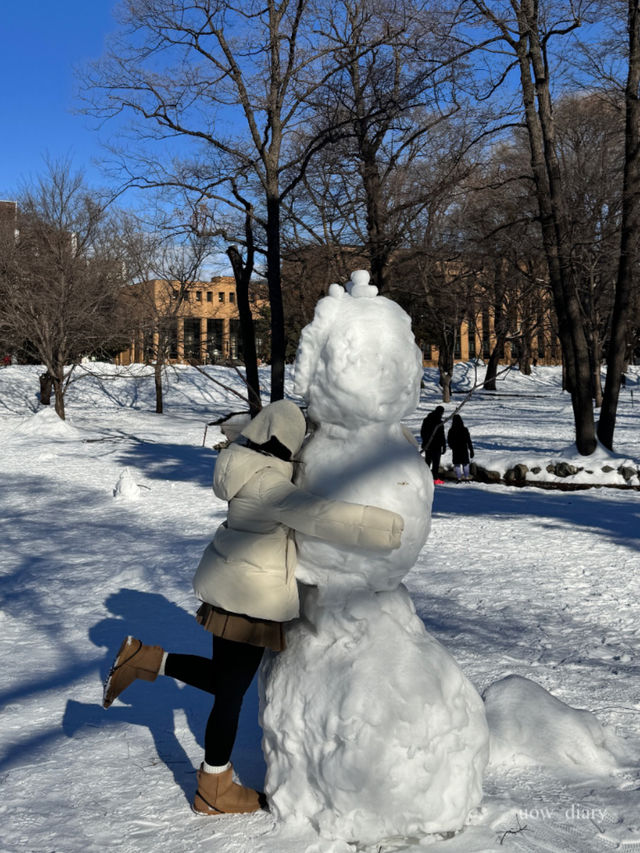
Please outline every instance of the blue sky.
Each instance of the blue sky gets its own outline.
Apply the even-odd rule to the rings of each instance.
[[[0,134],[0,198],[13,198],[21,182],[43,172],[43,154],[47,153],[53,158],[71,156],[74,168],[84,168],[91,184],[102,183],[99,171],[90,161],[100,156],[99,133],[91,128],[91,119],[73,113],[76,85],[73,66],[99,57],[103,51],[105,35],[117,27],[112,15],[117,0],[4,0],[0,14],[0,100],[3,130]]]

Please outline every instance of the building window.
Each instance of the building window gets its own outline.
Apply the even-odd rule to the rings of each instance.
[[[235,360],[243,360],[242,340],[240,332],[240,323],[238,319],[230,319],[229,323],[230,339],[230,357]]]
[[[206,295],[206,301],[210,303],[211,302],[213,301],[213,293],[210,291],[208,291]]]
[[[490,318],[488,310],[484,309],[482,313],[482,355],[483,359],[488,359],[491,355],[492,344],[490,332]]]
[[[197,302],[201,302],[202,300],[202,292],[200,291],[196,291],[196,300]]]
[[[476,357],[476,341],[475,328],[469,327],[467,332],[468,338],[468,348],[469,358],[472,359]]]
[[[210,318],[207,321],[207,338],[206,345],[208,357],[210,361],[215,363],[223,358],[223,344],[224,322],[222,319]]]
[[[173,360],[177,359],[178,347],[177,322],[175,319],[161,326],[159,331],[160,335],[161,346],[165,345],[168,358]]]
[[[221,304],[222,303],[225,301],[225,296],[224,292],[220,291],[218,294],[218,300]]]
[[[229,302],[231,303],[235,303],[235,293],[231,292],[229,294]]]
[[[200,360],[200,319],[185,318],[184,323],[183,342],[184,356],[187,360],[191,359]]]

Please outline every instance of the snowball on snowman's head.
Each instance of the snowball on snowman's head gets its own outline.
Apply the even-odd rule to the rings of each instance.
[[[295,365],[295,392],[308,401],[310,417],[318,423],[332,423],[351,428],[373,423],[395,423],[416,409],[422,373],[422,358],[411,331],[410,318],[396,302],[376,294],[378,289],[369,284],[369,273],[358,269],[352,275],[346,291],[338,285],[331,285],[328,296],[318,302],[312,322],[303,329]]]

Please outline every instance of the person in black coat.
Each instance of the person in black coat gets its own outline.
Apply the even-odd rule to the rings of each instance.
[[[455,414],[452,420],[452,425],[447,434],[447,442],[452,451],[454,469],[456,474],[457,481],[465,480],[469,481],[469,472],[470,458],[473,458],[474,452],[469,430],[465,427],[461,415]]]
[[[444,482],[439,479],[439,471],[441,455],[446,452],[447,446],[446,446],[444,426],[442,418],[445,409],[441,406],[437,406],[433,411],[425,417],[422,423],[421,430],[422,449],[424,452],[426,462],[431,468],[435,484]]]

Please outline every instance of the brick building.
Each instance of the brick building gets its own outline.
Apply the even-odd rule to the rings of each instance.
[[[236,300],[235,279],[231,276],[217,276],[208,281],[193,281],[185,291],[182,303],[176,306],[179,283],[156,279],[133,285],[126,290],[130,309],[137,317],[137,330],[132,336],[129,347],[120,353],[115,361],[122,365],[153,360],[153,353],[157,352],[161,327],[168,342],[168,360],[179,364],[194,360],[203,364],[238,360],[242,360],[242,350],[239,315]],[[256,303],[254,317],[259,314],[260,304]]]
[[[159,328],[163,328],[168,342],[166,360],[176,363],[195,361],[202,364],[242,360],[242,348],[234,278],[230,276],[217,276],[208,281],[200,281],[190,284],[181,305],[175,305],[178,283],[155,279],[131,286],[126,290],[131,309],[138,317],[137,330],[131,337],[130,345],[117,356],[116,362],[123,365],[153,361],[158,348]],[[462,320],[455,339],[454,361],[466,361],[476,358],[487,359],[496,343],[493,311],[489,307],[479,304],[468,308],[469,319]],[[560,361],[559,343],[550,321],[550,308],[540,307],[540,316],[530,336],[531,357],[541,364],[554,364]],[[421,344],[425,366],[438,366],[438,347],[423,340]],[[508,363],[518,355],[516,343],[506,342],[502,363]],[[254,319],[260,317],[264,299],[255,301]],[[261,343],[258,339],[257,349],[260,354]]]

